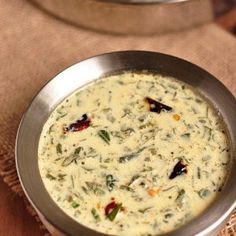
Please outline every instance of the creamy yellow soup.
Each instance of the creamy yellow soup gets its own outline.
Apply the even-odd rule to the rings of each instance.
[[[122,74],[107,77],[99,80],[78,90],[62,102],[52,113],[44,125],[39,142],[38,157],[39,170],[46,189],[57,205],[67,214],[81,224],[100,232],[115,235],[144,236],[162,234],[173,230],[187,223],[203,212],[211,204],[221,191],[227,176],[227,171],[230,167],[229,148],[226,132],[218,114],[206,100],[188,86],[172,78],[151,74],[126,72]]]

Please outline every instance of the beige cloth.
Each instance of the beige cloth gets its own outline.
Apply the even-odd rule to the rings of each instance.
[[[56,19],[46,14],[37,8],[28,1],[24,0],[0,0],[0,7],[0,112],[0,173],[8,184],[14,191],[23,196],[16,174],[14,162],[14,145],[17,128],[21,117],[33,97],[46,82],[59,72],[74,63],[80,60],[97,54],[111,51],[136,49],[157,51],[181,57],[190,61],[204,68],[213,74],[227,86],[235,96],[236,94],[236,40],[235,38],[213,23],[202,26],[197,28],[182,32],[159,36],[149,36],[145,37],[129,36],[113,36],[106,34],[102,34],[77,28]]]

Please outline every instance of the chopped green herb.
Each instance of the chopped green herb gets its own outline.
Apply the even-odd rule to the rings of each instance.
[[[153,167],[149,166],[148,166],[141,171],[142,172],[148,172],[153,170]]]
[[[143,213],[143,214],[147,211],[153,207],[148,207],[146,208],[137,210],[139,211],[137,212]]]
[[[73,175],[71,175],[71,180],[72,186],[74,189],[74,180]]]
[[[185,191],[186,190],[182,189],[178,192],[178,194],[175,200],[176,204],[180,207],[182,207],[184,200],[185,195]]]
[[[154,175],[153,177],[152,175],[152,181],[154,185],[157,185],[158,179],[158,175]]]
[[[62,147],[61,143],[58,143],[56,147],[57,154],[62,154]]]
[[[71,204],[72,208],[76,208],[80,206],[77,202],[72,202]]]
[[[123,109],[124,113],[123,116],[121,118],[127,117],[126,116],[131,114],[131,110],[129,108],[125,108]]]
[[[140,178],[140,175],[136,174],[138,175],[134,175],[128,185],[129,187],[132,183],[133,185],[136,181],[136,180]]]
[[[207,138],[208,141],[210,141],[212,137],[212,129],[206,126],[204,126],[204,129],[203,138]]]
[[[79,155],[79,154],[82,149],[82,147],[79,147],[75,149],[74,154],[75,155]]]
[[[202,198],[207,198],[205,197],[209,196],[210,192],[208,189],[204,189],[204,188],[198,191],[198,193],[199,197]]]
[[[77,160],[76,162],[77,159],[78,158],[73,155],[71,155],[67,157],[63,160],[62,165],[63,166],[65,167],[68,166],[73,162],[75,162],[76,164]]]
[[[105,141],[109,146],[110,143],[110,137],[109,133],[105,130],[99,130],[98,133],[99,137]]]
[[[70,195],[69,194],[66,198],[66,199],[70,204],[73,200],[73,197]]]
[[[145,129],[155,126],[150,122],[148,122],[144,124],[140,126],[139,125],[139,129]]]
[[[120,80],[118,80],[117,83],[121,85],[124,85],[124,82]]]
[[[126,129],[121,129],[121,130],[126,136],[130,136],[132,134],[130,133],[135,133],[135,130],[132,128],[124,128]]]
[[[95,208],[91,208],[93,209],[91,211],[92,215],[97,222],[101,220],[101,219]]]
[[[122,204],[117,204],[117,205],[107,216],[107,217],[110,221],[114,221],[114,220],[122,206]]]
[[[125,163],[137,157],[138,157],[138,155],[147,147],[144,147],[140,149],[136,152],[126,155],[120,157],[119,159],[119,163]]]
[[[94,187],[94,191],[93,189],[95,195],[100,196],[105,194],[105,193],[101,188],[97,187],[95,189]]]
[[[75,149],[74,153],[66,157],[65,158],[62,163],[62,166],[67,167],[65,166],[69,166],[71,163],[75,162],[73,163],[77,164],[77,161],[79,157],[79,154],[82,149],[82,147],[79,147]]]
[[[202,103],[203,101],[201,99],[197,98],[194,100],[198,103]]]
[[[58,180],[61,181],[65,179],[63,178],[67,175],[65,174],[58,174]]]
[[[130,192],[134,192],[134,190],[130,187],[126,185],[122,185],[121,184],[120,189],[125,190]]]
[[[64,114],[59,115],[56,119],[56,121],[57,121],[66,116],[67,115],[66,111]]]
[[[198,179],[201,179],[201,170],[198,166],[197,168],[197,175]]]
[[[47,178],[51,180],[56,180],[56,177],[55,177],[49,173],[46,174],[46,178]]]
[[[156,155],[157,154],[157,150],[154,148],[150,148],[149,151],[150,151],[152,155]]]
[[[203,124],[207,123],[205,122],[207,121],[203,119],[199,119],[199,122]]]
[[[203,162],[210,160],[211,158],[211,156],[209,155],[204,156],[202,157],[202,161],[205,161]]]
[[[95,195],[100,196],[105,194],[104,190],[101,189],[101,185],[98,184],[94,182],[87,182],[89,181],[85,182],[90,192],[91,190]]]
[[[103,107],[102,112],[107,113],[112,110],[112,109],[108,107],[109,108],[104,108]]]
[[[84,166],[82,166],[83,169],[87,171],[93,171],[95,169],[91,168],[88,168]]]
[[[48,132],[49,134],[55,131],[54,128],[54,124],[52,124],[49,128]]]
[[[78,99],[76,101],[76,105],[79,106],[80,106],[81,101]]]
[[[168,213],[164,215],[165,219],[167,219],[171,218],[174,214],[170,213]]]
[[[149,157],[145,157],[144,161],[146,162],[150,162],[151,160],[151,158]]]
[[[168,86],[167,84],[168,88],[170,88],[174,90],[177,90],[178,88],[176,85],[172,84],[168,84]]]
[[[58,114],[62,115],[63,114],[65,113],[64,106],[62,106],[56,110]]]
[[[110,163],[111,161],[111,159],[110,158],[106,158],[104,161],[104,163]]]
[[[189,139],[190,137],[190,133],[185,133],[180,136],[185,139]]]
[[[104,169],[105,169],[109,168],[105,165],[100,164],[99,166]]]
[[[113,189],[115,185],[116,180],[114,179],[113,175],[110,174],[106,176],[106,185],[109,191],[111,192]]]
[[[106,117],[108,118],[106,119],[112,123],[114,123],[116,121],[115,117],[110,114],[109,113]]]
[[[191,107],[191,111],[192,110],[194,114],[198,114],[198,111],[193,107]]]
[[[88,195],[89,193],[87,188],[83,186],[81,187],[84,192]]]

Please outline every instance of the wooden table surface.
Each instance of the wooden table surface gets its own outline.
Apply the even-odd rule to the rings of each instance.
[[[40,230],[38,225],[32,216],[28,213],[22,200],[17,195],[13,193],[5,183],[0,178],[0,236],[43,236],[42,232]]]

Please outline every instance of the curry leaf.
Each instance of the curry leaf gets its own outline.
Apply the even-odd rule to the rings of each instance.
[[[109,146],[110,143],[110,137],[109,133],[105,130],[99,130],[98,133],[99,137],[105,141]]]

